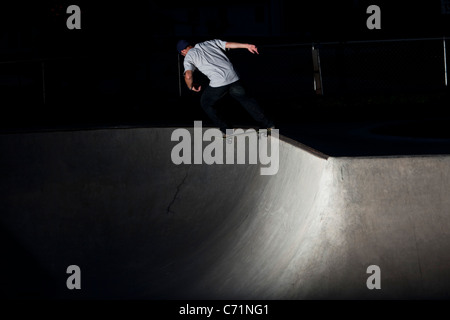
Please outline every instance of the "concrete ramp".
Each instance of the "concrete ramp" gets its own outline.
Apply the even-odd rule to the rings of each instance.
[[[260,164],[173,164],[170,153],[177,142],[171,141],[172,128],[131,128],[77,131],[6,134],[0,135],[0,208],[1,246],[5,263],[2,267],[1,293],[3,297],[21,298],[154,299],[379,299],[448,298],[450,289],[450,156],[362,158],[332,158],[281,136],[279,143],[279,171],[273,176],[260,175]],[[69,265],[78,265],[81,271],[81,290],[68,290],[66,282],[70,275],[66,271]],[[381,289],[368,289],[367,280],[371,275],[366,269],[372,265],[379,266]]]

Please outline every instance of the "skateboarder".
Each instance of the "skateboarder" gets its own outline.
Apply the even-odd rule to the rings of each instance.
[[[265,116],[255,99],[247,95],[232,64],[225,54],[225,50],[241,48],[246,49],[253,54],[259,54],[256,46],[251,44],[228,42],[216,39],[199,43],[194,46],[185,40],[180,40],[177,44],[177,50],[184,58],[184,77],[187,87],[194,92],[201,92],[201,86],[195,87],[193,77],[193,72],[197,69],[209,78],[210,81],[208,86],[204,91],[201,98],[201,105],[203,109],[216,126],[219,127],[225,138],[226,134],[227,124],[219,117],[214,107],[215,103],[228,93],[242,105],[252,117],[256,121],[262,126],[269,130],[274,128],[273,122]]]

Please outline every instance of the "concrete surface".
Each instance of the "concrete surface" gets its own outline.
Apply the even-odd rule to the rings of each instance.
[[[171,128],[118,128],[78,131],[0,134],[0,224],[2,261],[0,287],[2,297],[12,298],[117,299],[434,299],[450,298],[450,159],[449,155],[374,157],[330,157],[280,135],[279,172],[273,176],[260,176],[260,165],[174,165],[169,155],[176,142],[171,142]],[[67,290],[68,265],[78,265],[81,270],[81,290]],[[378,265],[381,271],[381,289],[368,290],[366,283],[368,278],[367,267]]]

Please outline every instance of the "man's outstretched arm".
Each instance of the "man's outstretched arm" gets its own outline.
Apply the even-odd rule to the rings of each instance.
[[[226,41],[225,48],[230,49],[236,49],[240,48],[249,50],[250,52],[254,54],[254,53],[259,54],[259,53],[256,46],[252,44],[248,44],[233,42],[227,42]]]

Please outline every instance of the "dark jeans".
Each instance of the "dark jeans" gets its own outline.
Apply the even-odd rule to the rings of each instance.
[[[252,117],[256,121],[263,127],[268,128],[273,126],[273,122],[266,117],[255,99],[252,98],[247,95],[244,88],[239,80],[231,84],[219,87],[212,87],[208,86],[203,93],[201,100],[201,106],[213,122],[215,126],[219,127],[222,132],[225,133],[228,126],[218,115],[216,110],[214,107],[215,103],[222,98],[228,93],[242,105]]]

